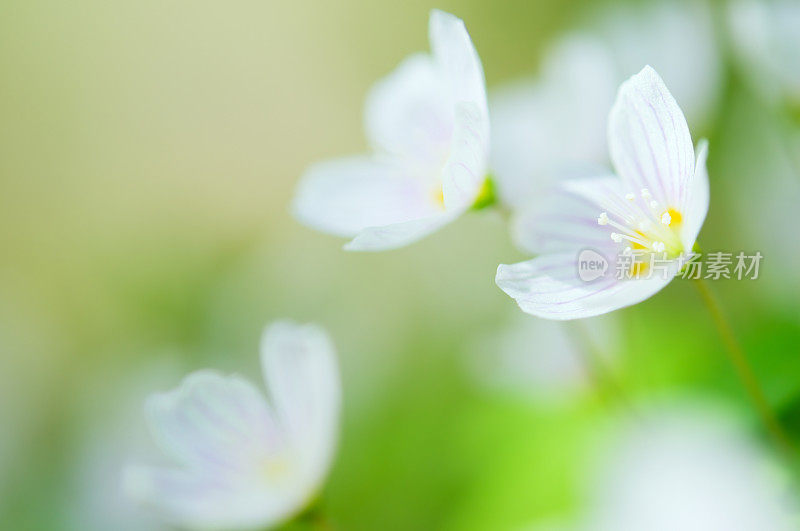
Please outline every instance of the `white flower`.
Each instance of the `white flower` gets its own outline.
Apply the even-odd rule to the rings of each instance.
[[[607,110],[612,105],[618,85],[648,63],[658,70],[681,103],[691,126],[703,125],[711,115],[720,89],[721,71],[720,51],[715,39],[711,9],[705,1],[662,1],[657,3],[635,6],[615,6],[586,28],[574,31],[555,42],[546,54],[536,77],[515,81],[490,91],[490,110],[492,135],[491,166],[499,197],[515,210],[520,209],[559,176],[584,172],[608,161],[606,142]]]
[[[743,136],[729,149],[737,154],[737,158],[731,163],[733,172],[730,176],[732,211],[748,211],[749,221],[738,216],[733,219],[735,232],[741,249],[759,251],[769,259],[769,268],[763,268],[759,281],[759,293],[773,297],[773,307],[778,308],[788,303],[787,308],[793,308],[800,295],[800,245],[786,245],[796,239],[797,229],[800,225],[800,211],[794,206],[800,204],[800,131],[792,138],[773,120],[768,112],[755,119],[748,118],[748,123],[759,134]]]
[[[129,495],[154,508],[173,524],[194,529],[245,529],[275,525],[297,513],[311,501],[328,471],[336,444],[340,403],[340,384],[333,346],[323,329],[310,325],[302,326],[287,322],[278,322],[265,329],[261,345],[261,360],[270,401],[252,384],[237,376],[226,376],[206,370],[190,374],[175,391],[151,396],[145,406],[154,437],[165,453],[177,463],[174,467],[130,467],[125,471],[124,484]]]
[[[712,2],[704,0],[666,0],[658,2],[613,10],[600,21],[599,32],[603,40],[609,44],[610,52],[618,66],[617,83],[648,64],[654,67],[661,75],[679,101],[692,127],[702,126],[712,117],[723,81],[723,53],[715,31],[715,12]]]
[[[777,99],[784,98],[796,105],[800,105],[800,4],[795,0],[767,0],[763,1],[737,0],[729,4],[728,16],[733,48],[753,84],[768,97]]]
[[[696,404],[690,412],[678,410],[637,417],[615,442],[605,456],[589,493],[589,509],[582,529],[594,531],[758,531],[762,530],[779,531],[796,529],[796,501],[788,490],[789,482],[775,463],[723,416],[709,411],[698,412]]]
[[[705,165],[707,146],[702,144],[696,161],[691,138],[684,115],[656,72],[648,66],[621,86],[610,115],[608,136],[611,158],[619,176],[599,177],[564,182],[557,193],[542,198],[541,204],[518,219],[515,228],[518,242],[530,251],[542,255],[532,260],[512,265],[499,265],[496,278],[497,285],[515,299],[525,312],[545,318],[564,320],[598,315],[642,301],[663,288],[678,272],[684,259],[691,251],[706,215],[709,201],[708,181]],[[579,254],[590,248],[598,261],[605,261],[608,267],[599,278],[587,282],[578,276]],[[667,259],[658,272],[649,266],[649,260],[655,256]],[[626,271],[617,271],[634,249],[636,259]]]
[[[349,250],[374,251],[393,249],[416,241],[453,220],[475,203],[486,180],[489,135],[488,114],[482,65],[462,21],[454,16],[434,9],[430,16],[429,32],[432,54],[415,54],[403,61],[394,72],[377,83],[368,96],[365,107],[365,129],[374,153],[324,162],[310,167],[299,182],[293,206],[294,215],[301,222],[315,229],[353,239],[344,247]]]

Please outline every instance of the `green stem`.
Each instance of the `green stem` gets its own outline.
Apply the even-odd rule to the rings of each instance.
[[[317,512],[314,517],[311,521],[313,529],[320,531],[332,531],[333,527],[329,520],[320,512]]]
[[[694,283],[711,315],[725,346],[725,350],[731,363],[736,371],[757,411],[763,424],[780,449],[791,454],[794,452],[794,446],[782,428],[768,403],[761,387],[751,367],[743,350],[738,342],[732,329],[711,289],[703,279],[696,279]]]
[[[781,112],[783,109],[778,110],[775,114],[779,129],[778,133],[781,150],[784,150],[786,159],[795,178],[800,177],[800,160],[796,151],[795,146],[800,137],[797,133],[800,122],[800,106],[787,105],[788,112]]]
[[[295,521],[304,522],[311,529],[319,531],[333,531],[334,527],[329,519],[325,515],[319,500],[314,502],[295,518]]]
[[[574,343],[589,377],[602,396],[604,390],[609,393],[614,395],[617,400],[625,406],[631,407],[621,387],[611,373],[601,353],[592,340],[585,324],[579,320],[567,322],[568,330],[567,336]]]

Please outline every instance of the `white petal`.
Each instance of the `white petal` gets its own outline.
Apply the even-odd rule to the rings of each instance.
[[[199,471],[150,467],[128,466],[123,473],[123,489],[128,496],[141,505],[157,511],[166,521],[179,527],[198,530],[245,529],[271,527],[283,521],[301,507],[302,501],[297,490],[270,489],[265,485],[257,485],[243,481],[238,477],[228,478]]]
[[[336,445],[341,396],[339,375],[334,346],[323,329],[313,325],[299,325],[285,321],[274,323],[265,329],[261,342],[261,360],[265,379],[273,405],[283,425],[287,427],[294,442],[303,452],[302,459],[309,469],[312,483],[318,481],[325,475]]]
[[[376,251],[396,248],[420,239],[455,218],[474,202],[485,179],[488,160],[489,126],[482,66],[462,22],[451,15],[435,10],[431,14],[429,29],[433,56],[415,55],[403,62],[396,71],[377,84],[368,98],[365,115],[367,133],[378,155],[391,160],[348,159],[311,167],[301,183],[294,209],[297,218],[308,225],[321,230],[355,238],[344,247],[349,250]],[[379,178],[374,182],[370,181],[371,176]]]
[[[727,416],[695,402],[680,407],[655,412],[638,410],[621,435],[616,437],[610,450],[606,450],[591,487],[587,514],[582,529],[597,531],[706,531],[710,530],[747,531],[761,530],[784,531],[797,528],[797,501],[786,469],[747,437],[746,433]]]
[[[696,240],[708,212],[710,195],[709,190],[708,174],[706,166],[706,162],[708,151],[708,143],[705,139],[698,144],[696,167],[688,187],[688,201],[681,234],[681,238],[684,249],[691,250]]]
[[[416,54],[407,58],[389,75],[376,83],[368,95],[365,106],[365,130],[371,145],[376,151],[390,153],[404,158],[409,166],[422,173],[430,173],[441,167],[450,147],[454,117],[453,104],[443,74],[430,56],[425,54]]]
[[[499,265],[495,283],[516,301],[522,310],[529,314],[548,319],[567,320],[601,315],[645,300],[664,287],[679,270],[675,262],[666,275],[654,274],[651,279],[616,280],[615,257],[605,257],[609,264],[605,275],[591,282],[584,282],[577,275],[577,253],[543,255],[532,260],[511,265]]]
[[[349,251],[382,251],[396,249],[417,241],[446,225],[459,216],[463,212],[458,210],[453,210],[433,215],[429,217],[383,226],[366,228],[351,241],[343,247]]]
[[[617,171],[633,193],[638,194],[644,188],[649,190],[653,198],[666,208],[672,207],[682,211],[687,201],[687,188],[694,171],[694,150],[685,117],[659,76],[651,67],[648,66],[621,85],[609,119],[609,144],[612,161]]]
[[[352,237],[368,227],[381,226],[429,216],[439,211],[432,195],[419,180],[412,178],[407,168],[400,166],[397,161],[363,156],[339,159],[316,164],[307,170],[298,186],[292,208],[294,216],[305,225],[326,232],[341,236]]]
[[[444,204],[447,210],[457,210],[467,208],[474,203],[481,187],[486,178],[488,155],[488,139],[486,135],[488,129],[487,116],[480,111],[475,103],[469,102],[461,102],[456,105],[455,125],[450,156],[442,171],[442,188]]]
[[[216,470],[222,473],[235,473],[248,472],[253,464],[280,450],[284,443],[284,435],[272,415],[262,394],[250,383],[236,376],[224,376],[212,371],[198,371],[186,377],[177,389],[166,393],[151,395],[146,404],[146,414],[155,439],[164,450],[184,465]]]
[[[435,60],[445,75],[453,102],[472,102],[476,104],[481,113],[488,116],[484,75],[481,62],[462,20],[448,13],[435,9],[431,11],[429,22],[429,39]]]
[[[517,210],[512,219],[512,236],[516,245],[522,249],[533,254],[569,252],[576,254],[584,248],[591,248],[611,255],[618,245],[611,240],[609,228],[598,225],[597,220],[600,213],[609,210],[613,213],[610,202],[615,198],[623,202],[620,179],[616,177],[597,177],[566,181],[556,188],[542,193],[525,207]]]

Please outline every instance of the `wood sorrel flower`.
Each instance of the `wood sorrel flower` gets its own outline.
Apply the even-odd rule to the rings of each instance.
[[[621,85],[610,115],[608,136],[611,158],[619,176],[599,177],[564,182],[557,191],[542,198],[539,205],[516,220],[517,241],[530,251],[542,255],[532,260],[512,265],[499,265],[496,278],[497,285],[515,299],[523,311],[541,317],[563,320],[599,315],[642,301],[663,288],[677,273],[691,251],[706,215],[709,201],[708,181],[705,165],[707,148],[704,141],[696,159],[690,134],[683,113],[655,70],[648,66]],[[593,274],[589,277],[579,274],[585,253]],[[657,273],[652,266],[656,257],[661,265]]]
[[[740,427],[724,414],[701,404],[692,403],[687,406],[640,412],[612,440],[612,445],[605,450],[587,492],[589,504],[582,524],[574,528],[592,531],[705,531],[709,530],[748,531],[760,530],[787,531],[797,528],[797,498],[791,487],[791,481],[781,463],[750,439]]]
[[[613,104],[618,85],[645,64],[650,64],[662,75],[685,113],[692,130],[709,122],[721,85],[721,54],[715,38],[713,12],[706,0],[660,0],[652,3],[616,5],[602,10],[596,19],[556,40],[545,53],[537,75],[513,81],[490,90],[489,101],[492,137],[490,164],[499,198],[516,213],[558,178],[568,175],[583,174],[609,162],[606,137],[608,110]],[[677,40],[671,37],[679,33],[683,37]]]
[[[152,395],[146,403],[148,420],[156,440],[166,454],[177,463],[174,467],[130,467],[125,471],[124,485],[130,496],[155,509],[170,523],[192,529],[245,529],[272,526],[285,520],[304,508],[312,499],[327,473],[336,445],[340,404],[340,383],[333,345],[325,332],[316,326],[279,322],[265,329],[261,345],[261,361],[270,399],[249,382],[237,376],[225,376],[208,369],[191,374],[174,391]]]
[[[432,54],[416,54],[407,58],[389,75],[377,83],[368,96],[365,107],[365,128],[373,153],[319,163],[309,168],[299,182],[292,212],[299,221],[315,229],[353,239],[344,246],[349,250],[372,251],[388,250],[412,243],[452,221],[476,202],[486,181],[489,129],[484,77],[481,63],[462,21],[452,15],[434,9],[430,14],[429,32]]]

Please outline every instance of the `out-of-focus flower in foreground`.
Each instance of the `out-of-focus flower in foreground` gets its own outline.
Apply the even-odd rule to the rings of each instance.
[[[347,250],[374,251],[393,249],[416,241],[446,224],[474,205],[487,185],[489,124],[483,67],[462,21],[451,15],[434,9],[430,16],[429,32],[432,54],[416,54],[407,58],[389,75],[377,83],[368,96],[365,107],[365,128],[373,153],[323,162],[310,167],[300,180],[293,206],[294,215],[301,222],[317,230],[353,239],[344,246]]]
[[[737,0],[730,3],[728,17],[733,48],[752,84],[768,98],[787,101],[791,104],[800,106],[800,4],[795,0]]]
[[[172,467],[132,466],[125,470],[124,485],[130,496],[156,510],[169,523],[193,529],[248,529],[275,525],[296,514],[312,501],[329,468],[336,445],[340,404],[340,383],[333,345],[325,332],[316,326],[279,322],[267,328],[262,338],[261,361],[270,400],[249,382],[237,376],[226,376],[207,370],[190,374],[176,390],[151,396],[146,405],[148,420],[157,443],[176,464]]]
[[[491,167],[499,198],[514,211],[525,208],[527,203],[559,178],[607,165],[606,122],[618,85],[646,64],[652,65],[662,76],[681,105],[692,128],[704,126],[712,115],[721,87],[721,60],[710,7],[705,1],[661,1],[653,4],[617,6],[603,11],[589,26],[572,32],[556,41],[545,54],[537,76],[514,81],[491,90],[489,101],[492,134]]]
[[[711,531],[756,531],[760,530],[783,531],[797,528],[797,504],[789,488],[788,476],[782,477],[780,467],[723,415],[704,410],[699,412],[695,406],[692,411],[672,410],[636,417],[607,452],[590,486],[586,520],[581,528],[593,531]]]
[[[678,272],[692,249],[707,213],[709,199],[708,178],[705,166],[707,147],[703,142],[696,159],[691,137],[683,113],[657,73],[649,66],[621,85],[610,115],[608,137],[611,158],[619,176],[598,177],[568,181],[517,220],[515,228],[518,243],[533,253],[542,253],[536,259],[512,265],[499,265],[496,278],[497,285],[515,299],[523,311],[540,317],[563,320],[599,315],[642,301],[663,288]],[[583,261],[592,262],[598,275],[588,279],[578,274]],[[592,255],[584,260],[581,256],[585,251]]]

